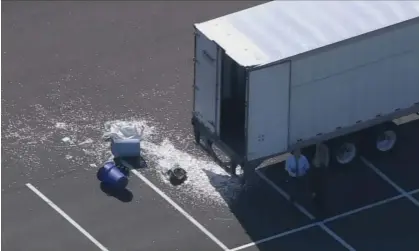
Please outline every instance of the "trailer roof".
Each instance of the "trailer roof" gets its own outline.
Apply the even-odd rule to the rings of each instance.
[[[419,1],[272,1],[251,8],[195,25],[197,29],[224,49],[228,55],[241,65],[247,67],[264,65],[281,60],[353,37],[405,21],[419,16]]]

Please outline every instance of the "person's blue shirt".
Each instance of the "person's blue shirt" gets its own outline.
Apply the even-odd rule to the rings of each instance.
[[[306,175],[310,167],[310,165],[307,159],[304,155],[300,155],[299,159],[298,160],[298,167],[297,165],[296,158],[293,154],[286,159],[286,166],[285,168],[288,173],[291,177],[300,177]]]

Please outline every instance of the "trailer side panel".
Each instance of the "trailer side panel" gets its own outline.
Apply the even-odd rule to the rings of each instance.
[[[331,50],[296,59],[292,62],[293,67],[291,91],[290,145],[302,140],[307,140],[320,134],[328,134],[340,128],[344,128],[373,119],[377,116],[390,114],[397,110],[411,107],[419,101],[419,18],[408,24],[402,24],[396,29],[389,29],[379,35],[340,46]]]

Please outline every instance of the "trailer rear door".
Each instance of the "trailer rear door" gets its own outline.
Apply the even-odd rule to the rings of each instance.
[[[213,133],[219,134],[219,96],[220,90],[219,86],[220,78],[220,50],[216,43],[210,40],[198,30],[195,31],[195,51],[194,93],[194,113],[195,117],[209,129]]]

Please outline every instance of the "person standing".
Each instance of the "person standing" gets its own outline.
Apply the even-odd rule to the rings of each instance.
[[[312,199],[319,204],[323,203],[325,189],[326,175],[326,171],[329,165],[330,159],[330,153],[329,149],[327,145],[323,143],[317,143],[316,146],[316,151],[313,160],[313,167],[311,170],[311,175],[312,195]]]
[[[300,198],[302,197],[303,193],[307,191],[307,184],[306,175],[310,168],[309,162],[305,156],[301,154],[300,149],[295,149],[292,153],[286,160],[285,166],[285,170],[286,170],[290,178],[291,191],[290,194],[290,202],[294,202],[297,197]]]

